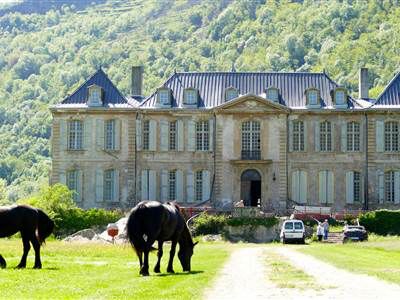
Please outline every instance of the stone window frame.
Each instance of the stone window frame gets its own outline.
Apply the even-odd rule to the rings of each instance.
[[[209,151],[210,141],[210,131],[209,120],[197,120],[195,124],[196,144],[196,151]]]
[[[84,127],[84,123],[83,120],[76,119],[72,119],[67,121],[67,135],[68,139],[67,144],[68,148],[67,149],[72,151],[77,150],[83,150]]]
[[[239,97],[239,90],[237,88],[230,86],[232,87],[228,87],[225,91],[225,102],[227,102]],[[230,96],[230,92],[231,93],[234,92],[235,94],[235,96],[234,97]]]
[[[254,120],[243,120],[241,123],[241,150],[244,151],[261,151],[261,121],[256,119]]]
[[[168,171],[168,200],[171,201],[175,201],[176,199],[176,194],[177,190],[176,186],[177,182],[177,170],[175,169],[173,170]]]
[[[177,149],[177,121],[175,120],[169,122],[169,142],[168,149],[171,151],[176,151]]]
[[[107,150],[116,150],[116,123],[117,123],[115,119],[108,119],[104,121],[104,149]],[[111,124],[111,128],[110,126]]]
[[[268,88],[267,88],[265,92],[266,96],[266,99],[271,101],[274,102],[278,103],[279,102],[280,94],[280,90],[278,88],[274,87],[270,87]],[[268,93],[273,91],[276,92],[276,98],[269,98],[268,94],[270,94]]]
[[[355,121],[350,121],[346,123],[346,151],[351,152],[359,152],[361,149],[360,144],[361,146],[361,125],[359,122]]]
[[[311,107],[320,108],[321,106],[321,97],[320,90],[314,87],[310,87],[312,88],[308,88],[305,92],[306,96],[306,102],[307,106]],[[311,103],[311,96],[310,96],[312,92],[316,92],[316,103]]]
[[[304,121],[302,120],[293,120],[292,123],[293,128],[292,135],[292,148],[293,152],[304,152],[305,150],[305,128]]]
[[[384,122],[384,151],[387,152],[398,152],[399,150],[399,122],[392,120],[388,120]]]
[[[199,169],[194,172],[194,187],[195,201],[199,202],[203,200],[203,169]]]
[[[79,184],[78,185],[79,175],[79,169],[73,168],[75,169],[70,169],[66,171],[66,185],[70,191],[73,191],[73,195],[72,195],[74,202],[78,202],[78,189],[77,191]]]
[[[394,203],[395,199],[395,171],[393,170],[389,170],[384,172],[384,200],[385,202]]]
[[[103,197],[104,201],[110,202],[115,200],[114,197],[115,185],[114,187],[115,181],[115,169],[105,169],[103,175]]]
[[[150,142],[150,120],[143,120],[142,138],[142,146],[143,150],[149,150]]]
[[[319,123],[320,147],[320,151],[323,152],[332,152],[333,150],[332,131],[333,133],[333,125],[332,121],[324,120]]]

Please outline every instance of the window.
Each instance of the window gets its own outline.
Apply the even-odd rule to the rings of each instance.
[[[359,202],[361,201],[361,176],[360,172],[353,172],[353,193],[354,201]]]
[[[247,121],[242,123],[242,159],[260,159],[261,154],[260,151],[260,122],[256,121]]]
[[[233,88],[230,88],[226,90],[226,101],[229,101],[233,99],[238,97],[238,92],[237,90]]]
[[[320,203],[326,204],[329,203],[333,203],[334,201],[334,177],[333,172],[328,170],[324,170],[319,172],[319,197]]]
[[[360,151],[360,124],[356,122],[348,122],[347,125],[347,151]]]
[[[199,151],[208,151],[209,149],[209,122],[207,121],[200,121],[196,123],[196,150]]]
[[[293,222],[289,222],[285,223],[285,229],[288,230],[293,230]]]
[[[196,171],[195,176],[195,200],[198,201],[202,201],[203,197],[203,173],[200,169],[200,171]]]
[[[393,171],[387,171],[389,172],[385,172],[385,178],[384,176],[385,184],[385,201],[390,202],[394,202],[395,194],[395,172]]]
[[[67,172],[66,180],[66,184],[69,190],[73,191],[73,199],[76,203],[77,202],[79,198],[77,197],[79,196],[78,193],[78,170],[72,170]]]
[[[309,90],[308,92],[307,90],[307,95],[308,105],[319,105],[319,94],[317,90]]]
[[[389,121],[391,122],[386,122],[384,125],[384,147],[385,151],[389,151],[391,152],[398,151],[399,149],[399,136],[398,123],[393,121]]]
[[[176,172],[174,169],[173,171],[169,171],[169,181],[168,179],[169,190],[168,197],[169,201],[177,200],[176,199]]]
[[[170,105],[170,101],[169,96],[170,93],[169,90],[165,89],[162,89],[158,91],[159,103],[162,105]]]
[[[150,122],[149,120],[145,120],[143,123],[143,150],[149,150],[149,146],[150,130]]]
[[[176,150],[177,131],[177,122],[175,121],[173,121],[169,123],[169,150]]]
[[[104,200],[107,201],[111,201],[115,200],[114,197],[114,192],[115,188],[114,183],[115,171],[113,170],[106,170],[104,173],[103,194]]]
[[[79,120],[73,120],[68,122],[68,149],[73,150],[79,150],[83,149],[83,122]]]
[[[115,150],[115,120],[106,120],[104,124],[105,129],[104,127],[105,134],[104,139],[105,137],[105,149],[108,150]]]
[[[96,106],[101,104],[101,89],[100,87],[92,86],[90,87],[89,88],[89,93],[88,102],[89,106],[91,105]]]
[[[335,93],[335,104],[338,105],[342,105],[346,104],[345,97],[345,91],[341,90],[336,90]]]
[[[330,122],[326,121],[320,123],[320,151],[332,151],[332,126]]]
[[[279,101],[279,96],[278,89],[274,88],[270,88],[268,89],[267,89],[266,93],[266,97],[267,99],[272,101],[277,102]]]
[[[302,121],[293,121],[293,151],[304,151],[304,122]]]
[[[308,188],[307,181],[307,172],[303,171],[294,171],[292,174],[291,187],[292,185],[291,197],[294,202],[301,203],[307,203],[307,192]]]
[[[184,93],[185,95],[184,103],[192,105],[197,104],[197,92],[196,90],[188,89],[187,91],[186,89]]]

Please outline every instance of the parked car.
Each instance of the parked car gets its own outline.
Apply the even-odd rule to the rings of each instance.
[[[346,225],[343,230],[343,242],[352,241],[363,241],[368,240],[368,234],[364,226],[356,225]]]
[[[305,242],[305,227],[303,221],[294,219],[290,219],[292,220],[286,220],[283,224],[281,230],[280,236],[281,242],[285,244],[288,242],[299,242],[304,244]]]

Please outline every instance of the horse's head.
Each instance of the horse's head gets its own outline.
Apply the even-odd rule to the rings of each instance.
[[[198,242],[193,243],[192,241],[191,243],[187,245],[184,247],[180,247],[178,254],[178,257],[181,263],[183,270],[183,271],[187,271],[190,272],[191,270],[191,258],[193,254],[193,250],[195,245],[197,245]]]

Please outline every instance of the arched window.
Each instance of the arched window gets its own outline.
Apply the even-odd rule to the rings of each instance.
[[[272,101],[275,102],[279,102],[279,90],[276,88],[271,88],[273,87],[266,89],[266,97],[267,99]]]
[[[261,144],[260,137],[260,122],[256,121],[247,121],[242,123],[242,159],[257,160],[261,158],[261,153],[260,149]]]
[[[399,150],[399,129],[398,122],[393,121],[389,121],[384,123],[384,143],[385,151],[393,152]]]
[[[238,91],[237,89],[230,87],[232,88],[228,88],[225,93],[225,97],[226,101],[229,101],[238,97]]]
[[[332,151],[332,126],[331,122],[328,121],[324,121],[320,123],[320,151]]]

